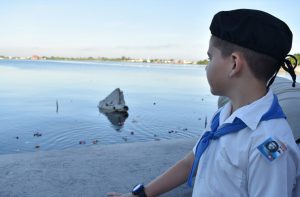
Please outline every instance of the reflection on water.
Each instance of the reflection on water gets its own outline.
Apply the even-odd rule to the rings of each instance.
[[[101,112],[101,114],[105,115],[110,122],[112,124],[116,131],[120,131],[120,129],[124,126],[125,122],[125,121],[128,117],[129,116],[128,112],[112,112],[108,113],[104,112],[103,111],[99,109],[99,112]]]

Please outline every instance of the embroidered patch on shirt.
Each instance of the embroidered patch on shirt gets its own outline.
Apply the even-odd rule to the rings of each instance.
[[[283,154],[287,149],[286,145],[282,142],[280,140],[276,139],[270,137],[260,145],[257,147],[258,149],[267,160],[272,161],[274,160]]]

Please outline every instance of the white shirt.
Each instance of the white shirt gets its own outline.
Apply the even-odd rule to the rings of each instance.
[[[221,126],[225,123],[232,123],[235,117],[240,118],[248,127],[236,133],[228,134],[216,140],[212,140],[200,159],[194,185],[193,193],[193,197],[223,197],[221,196],[230,197],[286,197],[300,197],[300,151],[294,140],[292,132],[286,120],[284,119],[275,119],[259,122],[262,116],[271,106],[273,99],[273,94],[270,90],[266,96],[248,105],[242,107],[237,110],[231,115],[231,103],[227,103],[221,110],[219,124]],[[279,140],[287,146],[287,150],[283,152],[280,156],[272,161],[270,161],[256,148],[271,137],[273,139]],[[195,154],[196,145],[193,150]]]

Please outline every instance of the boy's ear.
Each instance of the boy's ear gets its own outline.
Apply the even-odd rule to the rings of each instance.
[[[231,69],[229,73],[229,77],[231,77],[236,76],[240,74],[243,68],[245,60],[244,59],[244,58],[241,53],[237,52],[233,52],[231,55],[231,62],[232,64]]]

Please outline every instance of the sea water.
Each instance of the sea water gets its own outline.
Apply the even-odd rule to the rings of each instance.
[[[211,95],[205,72],[205,67],[198,65],[178,65],[139,63],[110,62],[51,61],[9,60],[0,60],[0,154],[38,151],[43,150],[57,150],[76,147],[92,146],[104,144],[129,143],[134,142],[181,138],[194,138],[199,136],[217,108],[217,97]],[[125,101],[129,108],[128,117],[120,115],[112,116],[101,113],[97,107],[98,103],[116,88],[120,88],[124,93]]]

